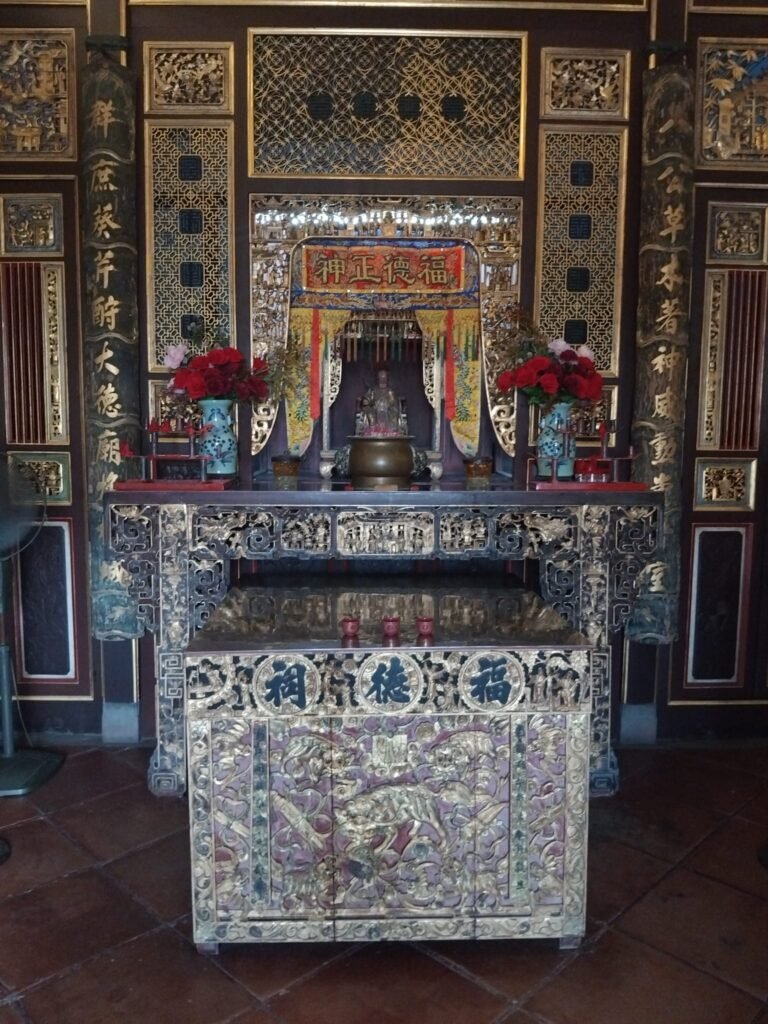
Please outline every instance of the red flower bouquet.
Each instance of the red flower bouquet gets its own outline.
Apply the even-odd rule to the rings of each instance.
[[[549,407],[560,402],[572,402],[595,403],[601,398],[604,378],[595,368],[591,351],[584,345],[573,350],[565,341],[557,340],[549,343],[547,352],[532,356],[514,369],[508,369],[498,375],[497,384],[500,391],[507,392],[513,388],[518,388],[527,396],[530,403]]]
[[[234,347],[214,347],[204,354],[193,357],[187,366],[179,366],[170,383],[170,390],[187,395],[192,400],[212,398],[248,401],[266,399],[269,390],[266,378],[268,366],[264,359],[254,358],[253,365],[249,368],[242,353]]]

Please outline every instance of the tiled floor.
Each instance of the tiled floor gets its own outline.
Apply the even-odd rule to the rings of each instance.
[[[621,752],[622,790],[618,796],[591,802],[589,932],[579,951],[563,953],[550,941],[343,946],[319,945],[223,947],[218,958],[200,956],[191,943],[185,804],[150,796],[144,782],[146,750],[72,750],[57,776],[28,798],[0,798],[0,835],[12,843],[12,857],[0,866],[0,1024],[346,1024],[758,1024],[768,1024],[768,870],[757,861],[757,850],[768,842],[768,748],[728,750],[638,750]]]

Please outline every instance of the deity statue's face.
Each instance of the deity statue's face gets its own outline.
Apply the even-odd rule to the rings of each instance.
[[[388,372],[385,370],[379,370],[377,376],[378,386],[382,388],[388,387]]]

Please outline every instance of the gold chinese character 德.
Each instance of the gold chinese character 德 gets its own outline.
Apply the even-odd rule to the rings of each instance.
[[[390,254],[384,261],[382,268],[386,277],[386,281],[390,286],[394,285],[399,281],[406,285],[411,285],[415,283],[415,279],[411,272],[411,265],[407,257]]]
[[[112,383],[109,383],[100,385],[95,394],[95,403],[98,413],[109,418],[116,418],[120,415],[121,409],[118,393]]]

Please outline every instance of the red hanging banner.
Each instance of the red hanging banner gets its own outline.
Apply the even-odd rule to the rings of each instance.
[[[445,415],[447,420],[451,421],[455,418],[456,412],[454,345],[454,313],[452,309],[448,309],[446,313],[445,364]]]
[[[320,373],[321,339],[321,316],[319,308],[314,308],[312,315],[310,365],[310,416],[313,421],[319,419],[321,414],[321,377]]]

